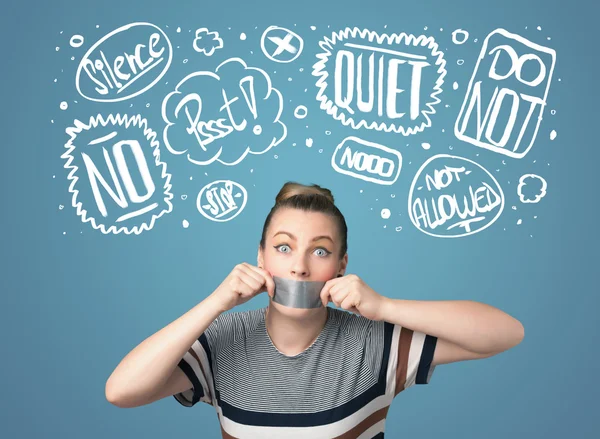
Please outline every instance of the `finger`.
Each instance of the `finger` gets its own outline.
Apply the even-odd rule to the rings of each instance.
[[[269,296],[274,297],[275,284],[271,274],[266,270],[260,267],[257,267],[250,264],[245,264],[245,266],[253,272],[260,276],[263,283],[265,284],[267,292],[269,293]]]
[[[241,265],[240,263],[240,270],[249,276],[250,276],[260,283],[260,287],[261,286],[265,283],[264,275],[260,272],[254,269],[251,265],[246,263],[242,263]]]
[[[250,266],[252,269],[260,274],[264,280],[265,288],[271,298],[274,298],[275,284],[272,274],[268,271],[260,267],[252,266]]]
[[[246,287],[242,289],[244,289],[243,294],[246,295],[250,295],[259,290],[263,283],[262,281],[257,279],[251,275],[245,272],[240,272],[239,275],[240,280],[244,283]]]
[[[324,307],[326,307],[330,300],[329,290],[331,286],[326,283],[322,289],[320,293],[320,297]]]
[[[350,310],[355,309],[354,306],[355,305],[353,296],[349,295],[347,295],[342,301],[340,305],[341,308],[347,310],[352,311]]]
[[[329,301],[330,294],[330,290],[336,283],[341,281],[344,278],[334,278],[329,280],[328,280],[323,287],[320,293],[320,297],[323,304],[323,306],[327,306],[327,304]]]
[[[323,289],[320,294],[321,301],[324,307],[326,307],[329,302],[329,295],[323,292]]]
[[[340,291],[345,291],[347,286],[351,281],[350,277],[334,278],[327,282],[325,288],[328,290],[324,293],[330,297],[332,302],[337,306],[341,306],[338,304],[346,297],[347,293],[340,296]]]

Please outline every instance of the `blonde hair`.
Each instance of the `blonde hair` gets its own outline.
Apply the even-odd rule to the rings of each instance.
[[[331,191],[316,184],[308,185],[301,184],[296,182],[289,181],[284,184],[275,198],[275,204],[271,209],[264,223],[260,245],[264,251],[266,240],[266,233],[273,216],[279,209],[288,208],[299,209],[305,211],[320,212],[330,216],[335,220],[341,241],[341,246],[339,258],[341,259],[347,251],[347,225],[343,215],[335,204],[335,200]]]

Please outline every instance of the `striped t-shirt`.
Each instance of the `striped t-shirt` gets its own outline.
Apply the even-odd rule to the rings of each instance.
[[[431,364],[437,340],[436,337],[383,321],[376,321],[329,306],[326,324],[316,340],[306,350],[295,356],[288,356],[280,352],[273,344],[265,326],[265,307],[254,310],[224,313],[215,319],[184,356],[178,365],[191,381],[193,388],[173,396],[182,406],[191,407],[199,401],[214,406],[219,419],[223,438],[286,438],[311,439],[356,438],[367,439],[384,437],[386,417],[393,398],[403,390],[415,384],[428,384],[435,367]]]

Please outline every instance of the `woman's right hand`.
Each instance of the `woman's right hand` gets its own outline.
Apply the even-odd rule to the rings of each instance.
[[[275,286],[274,281],[270,273],[263,269],[244,262],[235,266],[229,274],[219,286],[211,295],[221,306],[223,312],[227,311],[235,307],[248,301],[255,296],[263,292],[267,291],[270,297],[273,298]]]

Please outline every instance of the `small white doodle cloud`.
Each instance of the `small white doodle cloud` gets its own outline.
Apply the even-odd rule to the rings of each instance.
[[[517,191],[519,198],[522,203],[537,203],[546,195],[547,183],[543,178],[537,175],[533,174],[525,174],[520,177],[518,186]],[[524,187],[530,184],[526,180],[539,180],[541,183],[541,187],[539,193],[535,195],[535,199],[532,200],[525,197],[522,191]]]
[[[223,40],[219,36],[219,32],[211,32],[206,28],[200,28],[196,30],[195,37],[193,44],[194,50],[199,53],[203,53],[207,56],[212,56],[217,49],[223,48]]]

